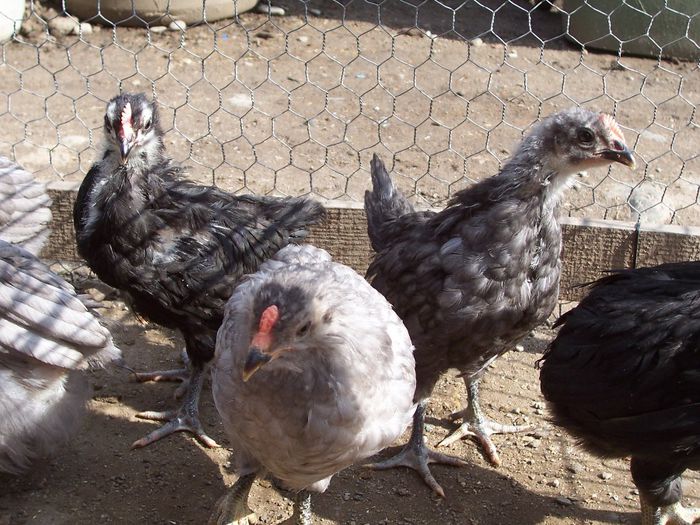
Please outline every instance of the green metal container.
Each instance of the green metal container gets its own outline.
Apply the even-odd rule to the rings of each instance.
[[[563,26],[569,39],[588,48],[607,50],[616,53],[658,57],[674,57],[690,60],[700,60],[700,0],[564,0]]]

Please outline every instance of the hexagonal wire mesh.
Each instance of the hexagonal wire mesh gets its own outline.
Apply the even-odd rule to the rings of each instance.
[[[74,7],[89,3],[65,0],[57,5],[30,1],[23,26],[2,48],[0,71],[0,149],[46,179],[80,180],[95,158],[106,100],[121,90],[150,92],[161,105],[169,154],[190,167],[191,177],[232,191],[297,195],[311,192],[325,198],[359,200],[369,184],[368,161],[375,151],[387,160],[400,187],[422,205],[439,205],[455,190],[494,173],[532,122],[558,109],[577,104],[611,112],[617,117],[637,155],[640,167],[633,173],[614,166],[606,173],[581,174],[565,205],[569,215],[626,220],[642,219],[656,223],[698,224],[700,176],[696,106],[700,100],[700,13],[692,0],[564,0],[478,0],[456,1],[400,0],[289,0],[278,3],[286,9],[286,17],[251,11],[216,21],[208,20],[209,8],[194,8],[199,25],[164,27],[178,15],[168,12],[154,19],[138,13],[139,0],[122,0],[130,13],[121,17],[102,10],[81,25],[64,18]]]

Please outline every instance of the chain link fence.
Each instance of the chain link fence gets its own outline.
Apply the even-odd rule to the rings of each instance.
[[[369,160],[376,151],[388,162],[400,187],[420,205],[440,206],[453,192],[484,177],[494,175],[531,123],[557,110],[577,104],[615,114],[637,155],[638,167],[633,173],[621,167],[579,175],[566,200],[565,212],[573,216],[699,226],[700,138],[696,108],[700,100],[700,7],[692,0],[563,0],[478,0],[456,1],[404,0],[290,0],[274,3],[286,13],[277,17],[264,8],[243,12],[243,0],[217,0],[234,11],[232,17],[215,21],[207,19],[215,0],[191,4],[200,23],[185,25],[173,11],[151,19],[138,13],[139,0],[97,1],[97,14],[79,21],[69,18],[85,1],[46,3],[28,0],[24,21],[3,45],[0,67],[0,153],[11,156],[45,180],[80,181],[97,155],[106,101],[120,91],[144,91],[157,99],[161,108],[169,154],[189,167],[192,178],[236,192],[290,195],[312,193],[323,198],[360,201],[369,183]],[[113,17],[105,7],[127,3],[128,16]]]

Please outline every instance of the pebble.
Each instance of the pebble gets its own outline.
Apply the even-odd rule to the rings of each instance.
[[[480,38],[478,37],[471,40],[470,40],[469,44],[476,47],[484,45],[483,44],[483,40]]]
[[[323,14],[321,9],[310,7],[308,10],[309,13],[315,16],[320,16]]]
[[[309,37],[305,35],[302,35],[298,37],[297,40],[302,43],[308,43],[309,41]]]
[[[172,31],[185,31],[187,28],[187,23],[181,20],[174,20],[168,25],[168,29]]]
[[[167,31],[169,29],[165,26],[153,26],[149,28],[150,32],[155,33],[163,33]]]
[[[547,485],[554,488],[558,488],[560,485],[560,480],[556,479],[555,479],[548,481]]]
[[[395,489],[395,493],[400,496],[405,497],[412,496],[411,492],[407,489],[403,487],[399,487]]]
[[[612,478],[612,474],[609,472],[601,472],[598,477],[603,480],[609,480]]]
[[[518,55],[517,51],[513,50],[508,53],[508,57],[513,58],[517,58],[518,56]]]
[[[558,497],[557,499],[556,497],[556,502],[564,506],[570,506],[574,503],[569,498],[563,497]]]
[[[93,26],[90,24],[86,22],[82,22],[76,26],[74,26],[72,30],[72,34],[78,35],[83,34],[89,34],[93,33]]]
[[[53,36],[64,36],[70,34],[79,29],[80,23],[78,20],[72,17],[55,17],[48,21],[49,30]]]

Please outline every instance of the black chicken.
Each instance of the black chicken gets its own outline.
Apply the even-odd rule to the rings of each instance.
[[[613,117],[576,107],[556,114],[535,125],[497,176],[486,179],[458,192],[442,212],[415,212],[405,197],[395,189],[381,161],[375,156],[372,162],[373,191],[365,193],[369,237],[377,254],[367,273],[374,286],[388,298],[406,324],[416,348],[417,403],[411,442],[399,455],[374,467],[409,466],[419,471],[430,488],[443,495],[428,466],[432,461],[461,466],[462,460],[426,449],[423,439],[423,422],[426,402],[439,376],[449,368],[459,369],[467,387],[468,407],[452,417],[464,417],[464,422],[442,445],[468,435],[478,438],[492,464],[501,462],[489,435],[495,433],[519,431],[523,428],[501,425],[485,419],[480,410],[478,392],[480,378],[493,361],[549,316],[556,303],[559,289],[561,234],[555,212],[571,175],[578,171],[615,162],[633,166],[633,158]]]
[[[162,131],[159,125],[157,107],[141,94],[122,94],[108,102],[104,123],[105,147],[100,159],[91,169],[81,185],[74,210],[74,222],[79,252],[99,278],[108,284],[128,294],[130,304],[136,313],[155,323],[180,330],[185,340],[190,372],[183,404],[177,412],[143,412],[140,417],[170,421],[162,427],[134,443],[135,447],[145,446],[173,432],[190,431],[206,446],[217,445],[202,429],[198,415],[198,400],[207,363],[213,358],[216,333],[222,321],[225,303],[241,277],[258,269],[258,265],[286,245],[306,237],[306,227],[323,219],[324,207],[308,198],[281,198],[232,195],[212,186],[202,186],[181,178],[182,169],[165,156]],[[165,373],[141,374],[140,379],[155,379],[174,375],[171,371]]]
[[[686,262],[616,272],[597,281],[579,305],[558,320],[560,331],[541,360],[541,388],[551,410],[554,422],[573,434],[590,452],[605,457],[631,457],[631,474],[640,496],[643,525],[687,525],[700,519],[700,510],[681,507],[681,475],[685,469],[700,470],[700,262]]]

